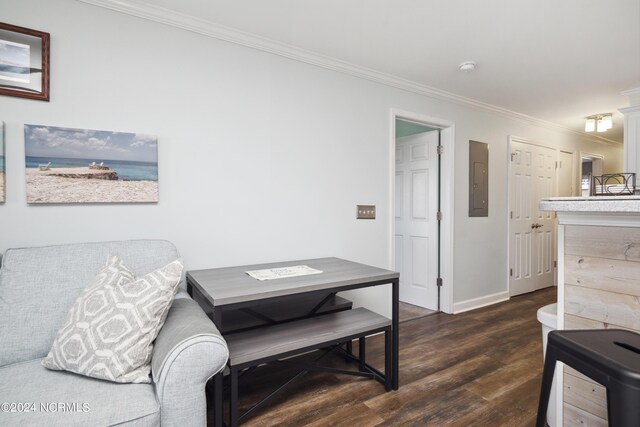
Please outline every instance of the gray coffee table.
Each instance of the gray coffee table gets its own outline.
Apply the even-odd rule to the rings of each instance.
[[[399,386],[398,369],[399,341],[399,273],[337,258],[321,258],[272,263],[190,271],[187,274],[188,291],[196,301],[200,301],[216,325],[221,328],[224,311],[247,308],[293,295],[326,295],[325,299],[334,296],[338,292],[388,284],[392,285],[392,298],[391,302],[392,312],[391,326],[392,330],[392,368],[391,373],[393,390],[397,390]],[[324,273],[263,281],[256,280],[244,272],[246,271],[285,267],[305,264]]]

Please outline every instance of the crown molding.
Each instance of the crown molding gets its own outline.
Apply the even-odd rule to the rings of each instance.
[[[637,112],[640,112],[640,104],[636,105],[635,105],[627,107],[619,108],[618,111],[625,115]]]
[[[621,146],[620,142],[574,130],[558,124],[476,100],[424,85],[392,75],[353,64],[314,52],[245,32],[227,27],[139,0],[76,0],[84,3],[112,10],[232,43],[270,53],[290,59],[332,70],[417,94],[497,114],[501,116],[542,127],[576,135],[593,142]]]
[[[621,92],[621,94],[627,97],[631,106],[639,106],[640,104],[640,87],[635,88],[631,89]],[[621,108],[620,111],[624,113],[624,112]]]
[[[635,97],[640,96],[640,87],[636,87],[638,88],[635,88],[627,90],[621,92],[621,94],[631,98],[631,97]]]

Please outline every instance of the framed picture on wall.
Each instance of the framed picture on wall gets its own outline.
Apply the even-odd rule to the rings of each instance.
[[[158,159],[157,136],[135,133],[68,128],[40,125],[24,124],[27,203],[32,204],[109,203],[158,203]]]
[[[47,33],[0,22],[0,95],[14,96],[38,100],[49,101],[49,69],[50,35]]]

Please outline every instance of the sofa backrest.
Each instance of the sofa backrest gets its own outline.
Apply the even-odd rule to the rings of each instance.
[[[6,250],[0,271],[0,366],[46,356],[59,329],[77,297],[103,267],[109,255],[118,255],[137,276],[151,272],[179,258],[179,253],[171,242],[159,240],[120,241],[76,244]]]

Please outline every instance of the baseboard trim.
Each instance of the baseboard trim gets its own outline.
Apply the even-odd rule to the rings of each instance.
[[[453,314],[457,314],[505,301],[509,300],[509,292],[507,291],[497,293],[463,301],[454,303],[454,307]]]

